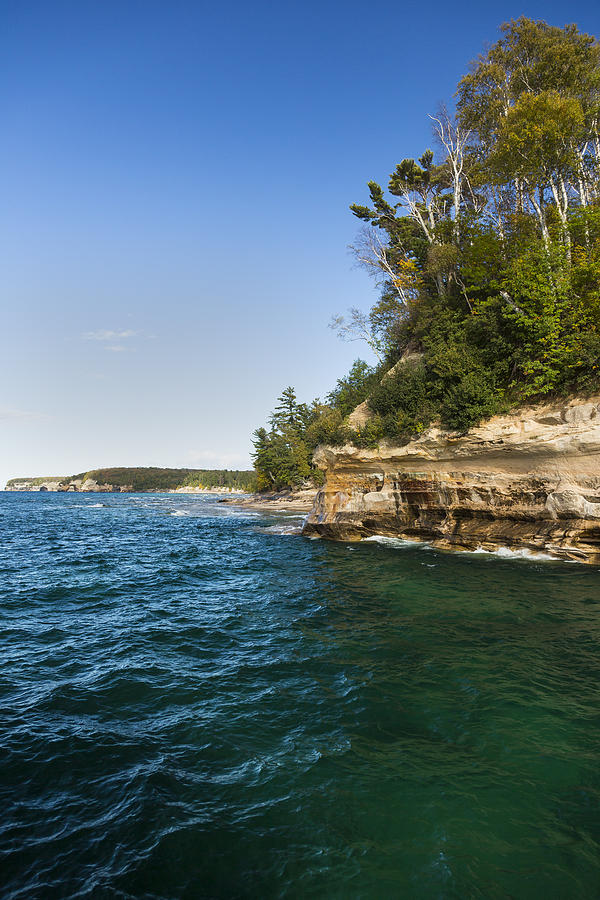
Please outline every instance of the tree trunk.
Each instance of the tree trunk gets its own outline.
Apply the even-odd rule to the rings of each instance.
[[[543,240],[546,250],[549,246],[549,234],[547,226],[545,212],[543,206],[543,198],[540,196],[540,202],[536,199],[534,191],[528,191],[528,198],[536,213],[537,214],[541,230]]]

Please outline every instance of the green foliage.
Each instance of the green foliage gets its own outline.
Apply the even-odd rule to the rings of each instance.
[[[502,183],[516,176],[540,184],[546,185],[550,176],[555,174],[567,176],[577,170],[576,150],[584,134],[584,115],[579,99],[563,97],[554,91],[545,91],[537,95],[529,93],[523,94],[508,111],[498,128],[495,143],[489,159],[491,173],[496,175]]]
[[[483,144],[491,144],[499,121],[510,107],[525,94],[537,95],[547,91],[579,99],[586,115],[594,115],[599,84],[600,48],[592,36],[580,33],[575,25],[568,25],[564,28],[549,26],[546,22],[520,18],[501,25],[502,36],[472,67],[470,72],[462,78],[458,86],[458,108],[461,121],[464,126],[476,131]]]
[[[385,190],[377,181],[368,182],[370,205],[352,204],[352,213],[365,224],[352,251],[381,287],[381,296],[369,312],[353,309],[349,320],[337,316],[334,326],[342,338],[363,339],[382,362],[376,370],[359,360],[328,396],[326,404],[299,405],[291,388],[283,394],[270,421],[271,431],[256,431],[257,476],[265,486],[300,483],[311,471],[310,457],[317,443],[339,444],[351,440],[360,447],[374,448],[384,439],[403,442],[434,423],[463,432],[488,417],[518,404],[600,387],[600,44],[573,25],[560,28],[522,17],[502,25],[500,39],[478,58],[458,84],[456,120],[443,109],[432,119],[442,155],[438,160],[428,148],[419,159],[405,158],[394,168]],[[371,416],[362,427],[350,430],[345,418],[367,398]]]
[[[488,373],[481,371],[471,371],[466,373],[454,384],[450,386],[444,395],[440,411],[441,423],[447,428],[464,432],[484,419],[498,412],[499,407],[498,396],[492,379]]]
[[[414,267],[413,289],[399,315],[390,310],[385,322],[388,361],[400,359],[405,350],[420,350],[419,365],[399,364],[370,391],[371,422],[353,440],[366,446],[384,437],[398,441],[418,433],[435,419],[450,429],[465,430],[484,419],[519,402],[598,387],[600,336],[600,44],[571,25],[562,29],[522,17],[501,27],[501,39],[476,61],[458,86],[458,121],[442,111],[434,120],[445,155],[438,163],[429,149],[419,160],[403,159],[389,178],[389,198],[377,182],[369,182],[371,206],[351,206],[354,215],[383,232],[370,263],[385,270],[384,297],[409,264]]]
[[[187,486],[207,488],[224,487],[242,490],[252,490],[254,475],[253,471],[188,469],[176,469],[153,467],[124,467],[92,470],[63,479],[64,483],[77,479],[83,480],[92,479],[100,485],[110,484],[116,487],[123,487],[138,492],[167,491]]]
[[[252,492],[254,489],[254,472],[250,471],[236,470],[190,470],[190,474],[187,475],[182,486],[187,487],[199,487],[207,489],[216,488],[228,488]]]
[[[421,433],[436,419],[446,428],[463,431],[498,411],[500,396],[496,390],[493,372],[485,369],[477,353],[465,344],[444,342],[439,339],[433,340],[419,364],[401,363],[392,374],[384,378],[369,398],[369,407],[381,420],[382,436],[392,440],[404,440]]]
[[[278,404],[270,417],[270,430],[261,427],[254,432],[254,450],[253,455],[259,491],[297,488],[310,479],[313,470],[311,462],[312,453],[310,444],[307,438],[307,430],[314,422],[317,416],[317,400],[310,409],[306,404],[298,404],[293,387],[287,387],[278,399]]]
[[[342,414],[339,409],[324,405],[320,405],[315,411],[314,418],[305,431],[305,437],[308,447],[312,452],[320,444],[336,445],[344,442],[349,438],[350,432],[344,425]]]
[[[253,457],[256,471],[257,487],[259,491],[273,491],[298,488],[305,484],[316,485],[322,483],[322,475],[312,464],[312,455],[319,444],[338,445],[351,441],[353,433],[344,422],[346,415],[368,396],[368,391],[376,381],[375,372],[364,362],[356,360],[348,376],[339,380],[325,404],[316,399],[310,405],[298,403],[293,388],[287,388],[278,399],[274,413],[270,417],[270,429],[258,428],[254,433],[254,448]]]
[[[402,434],[418,433],[429,425],[435,413],[435,407],[429,396],[429,388],[426,369],[423,365],[400,364],[399,368],[393,373],[383,378],[380,384],[374,390],[369,400],[369,406],[372,412],[381,417],[383,433],[390,437],[395,437]]]
[[[356,430],[352,439],[352,443],[359,447],[369,449],[376,449],[380,442],[386,435],[386,423],[388,426],[388,430],[393,431],[391,419],[386,422],[386,418],[378,414],[375,414],[361,427]]]
[[[340,414],[342,418],[347,416],[359,405],[366,400],[372,390],[377,384],[379,379],[378,372],[361,359],[357,359],[353,364],[348,375],[338,380],[336,386],[327,397],[329,402]]]
[[[55,482],[61,483],[64,480],[62,476],[40,476],[32,478],[24,477],[19,477],[10,479],[6,482],[7,488],[17,484],[26,482],[34,486],[38,486],[41,484]]]

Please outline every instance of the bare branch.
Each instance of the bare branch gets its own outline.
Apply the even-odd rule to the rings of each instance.
[[[383,240],[380,232],[370,226],[366,226],[359,231],[355,244],[349,245],[349,249],[355,257],[359,266],[366,269],[369,274],[374,277],[378,284],[388,283],[392,284],[395,291],[402,304],[406,306],[410,298],[403,283],[398,277],[398,273],[392,261],[389,244]]]
[[[369,347],[380,362],[384,359],[376,337],[370,325],[368,316],[356,307],[352,307],[349,311],[349,318],[347,319],[342,315],[333,316],[328,326],[334,330],[339,338],[347,342],[358,341],[364,341]]]
[[[460,238],[460,218],[463,196],[463,184],[465,180],[464,170],[465,162],[465,150],[468,144],[471,132],[462,130],[453,120],[444,105],[437,116],[428,116],[434,124],[434,132],[438,140],[445,150],[452,178],[453,203],[454,211],[454,234],[457,244]]]

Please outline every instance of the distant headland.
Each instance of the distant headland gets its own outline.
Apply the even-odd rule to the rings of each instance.
[[[18,477],[9,479],[6,485],[6,491],[77,492],[168,492],[175,491],[187,493],[206,492],[231,493],[242,493],[254,490],[255,475],[254,471],[162,468],[158,467],[122,467],[96,469],[70,476],[52,476]]]

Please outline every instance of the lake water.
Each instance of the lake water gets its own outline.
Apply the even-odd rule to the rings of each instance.
[[[440,552],[399,543],[335,544],[305,539],[295,533],[301,520],[239,511],[206,497],[155,495],[0,494],[0,895],[4,898],[418,898],[600,898],[600,571],[573,564]]]

